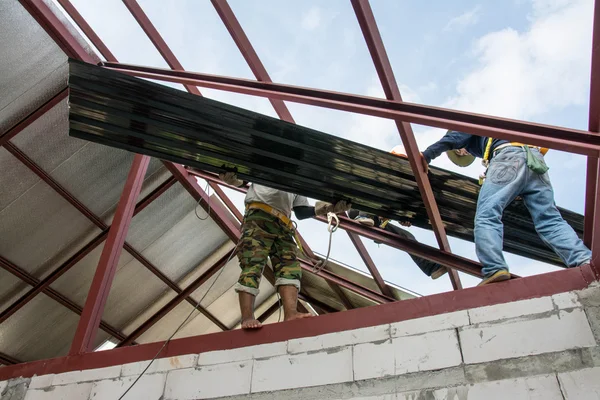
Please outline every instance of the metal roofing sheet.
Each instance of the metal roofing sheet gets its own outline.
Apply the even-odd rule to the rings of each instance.
[[[33,186],[15,201],[0,212],[0,255],[39,278],[59,265],[100,232],[92,223],[47,185],[40,181]]]
[[[67,70],[67,57],[21,4],[17,1],[1,1],[0,6],[0,13],[2,20],[0,27],[0,71],[0,90],[2,94],[0,98],[0,133],[15,124],[52,97],[66,86]]]
[[[14,314],[3,323],[0,338],[0,351],[9,354],[19,360],[26,361],[56,357],[66,355],[69,349],[79,320],[79,316],[43,294],[36,297],[18,312]],[[102,343],[109,335],[100,330],[95,342],[96,346]]]
[[[93,66],[72,62],[70,74],[70,135],[182,163],[215,172],[234,167],[242,179],[323,200],[350,199],[356,208],[400,220],[410,220],[414,226],[430,229],[427,213],[410,167],[408,160],[367,146],[208,99]],[[437,168],[431,168],[430,179],[448,234],[473,241],[473,224],[479,187],[475,180]],[[522,202],[514,202],[505,212],[505,250],[546,262],[558,264],[560,260],[539,238],[535,232],[530,216]],[[582,234],[583,216],[561,209],[567,221]]]

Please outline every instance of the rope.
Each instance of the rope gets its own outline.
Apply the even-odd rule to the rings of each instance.
[[[198,213],[198,207],[201,203],[203,199],[201,196],[200,198],[196,204],[194,209],[196,217],[200,220],[203,221],[207,220],[210,216],[211,209],[210,196],[210,186],[208,182],[205,188],[205,192],[207,193],[207,203],[208,209],[207,214],[205,218],[201,218]]]
[[[328,250],[325,259],[318,262],[314,265],[313,273],[317,274],[327,265],[330,256],[332,241],[333,232],[337,231],[340,222],[338,217],[335,213],[329,212],[327,215],[328,225],[327,229],[329,233]],[[335,224],[333,223],[335,220]]]

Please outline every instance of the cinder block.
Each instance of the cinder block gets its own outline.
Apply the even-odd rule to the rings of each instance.
[[[487,400],[562,400],[561,392],[554,375],[547,375],[535,377],[480,383],[466,386],[462,386],[439,389],[427,389],[416,391],[402,393],[398,393],[397,400],[432,399],[450,399]]]
[[[567,309],[571,308],[582,307],[582,305],[579,301],[578,296],[573,292],[567,292],[563,293],[557,294],[551,297],[553,302],[558,309]]]
[[[24,399],[28,390],[28,386],[30,382],[30,378],[14,378],[5,382],[5,387],[0,392],[2,400],[6,399],[9,400],[20,400]]]
[[[400,375],[412,372],[435,370],[460,365],[462,361],[455,330],[446,330],[419,335],[394,338],[390,341],[378,344],[367,343],[354,346],[354,380],[360,380],[385,377],[391,375]]]
[[[339,347],[369,342],[382,341],[390,338],[390,324],[382,325],[357,329],[322,335],[312,337],[308,337],[290,340],[288,343],[288,352],[293,354]]]
[[[468,364],[554,352],[583,347],[591,347],[596,345],[593,335],[584,312],[578,308],[569,312],[560,311],[559,315],[551,315],[543,318],[490,325],[475,325],[458,329],[464,362]]]
[[[69,384],[70,385],[55,386],[46,389],[28,390],[24,400],[88,400],[92,389],[92,382],[87,383]]]
[[[252,377],[252,392],[258,392],[280,390],[348,382],[353,381],[352,362],[352,347],[346,347],[314,353],[305,353],[297,355],[286,355],[263,360],[255,360],[254,369]]]
[[[558,374],[558,378],[560,382],[565,400],[595,400],[600,399],[600,367],[592,368]]]
[[[197,361],[198,356],[194,353],[189,355],[177,356],[158,359],[153,362],[145,373],[146,374],[151,374],[159,372],[167,372],[171,370],[189,368],[194,367]],[[122,365],[121,376],[139,375],[147,367],[151,360],[146,361],[136,362]]]
[[[52,382],[52,386],[69,384],[73,383],[95,381],[104,379],[119,378],[121,371],[121,365],[103,368],[68,372],[55,375]]]
[[[287,354],[287,342],[276,342],[278,343],[273,343],[246,347],[228,350],[206,352],[199,355],[198,360],[198,365],[210,365],[249,360],[259,358],[264,358]]]
[[[54,378],[55,374],[47,374],[49,375],[35,376],[33,377],[29,385],[29,389],[40,389],[45,388],[51,386]]]
[[[186,400],[205,399],[246,394],[250,393],[252,373],[252,365],[254,361],[245,361],[201,367],[197,369],[192,368],[169,371],[167,378],[164,395],[164,400]]]
[[[396,400],[396,394],[385,394],[387,395],[383,395],[364,397],[354,397],[348,400]]]
[[[444,331],[426,333],[422,335],[402,337],[392,339],[392,343],[394,348],[395,362],[395,374],[399,375],[411,372],[435,370],[460,365],[462,362],[456,331],[453,329]]]
[[[544,297],[540,298],[537,298],[494,305],[477,308],[468,310],[470,318],[471,324],[483,323],[484,322],[495,321],[519,317],[553,311],[554,307],[551,297]]]
[[[391,324],[391,338],[414,335],[422,333],[452,329],[464,326],[469,325],[469,317],[467,311],[460,311],[420,318],[411,320],[403,321]]]
[[[394,347],[391,340],[378,343],[367,343],[354,345],[353,356],[354,380],[356,381],[374,378],[381,378],[387,376],[395,375],[395,358]]]
[[[137,376],[124,377],[116,380],[104,380],[93,383],[89,400],[119,399],[124,394],[127,389],[131,388],[124,399],[133,399],[156,400],[160,399],[163,394],[166,378],[166,373],[156,373],[142,376],[138,382],[131,386],[137,378]]]

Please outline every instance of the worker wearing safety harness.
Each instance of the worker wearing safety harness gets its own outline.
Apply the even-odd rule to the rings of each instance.
[[[312,316],[297,312],[297,299],[301,286],[302,269],[297,257],[297,246],[294,241],[295,229],[290,217],[292,209],[299,220],[319,215],[326,215],[330,212],[342,213],[350,209],[351,205],[342,200],[334,205],[329,203],[318,201],[313,208],[305,197],[256,184],[251,184],[245,198],[245,206],[246,210],[242,227],[242,232],[238,245],[238,256],[242,271],[234,290],[238,292],[242,318],[242,329],[256,329],[262,326],[260,322],[254,318],[254,300],[259,291],[260,279],[270,257],[276,280],[275,285],[281,297],[284,311],[284,321]],[[225,183],[238,187],[244,184],[232,171],[218,175]]]
[[[474,233],[477,256],[483,265],[482,271],[484,278],[480,285],[511,279],[502,251],[503,247],[503,232],[502,215],[505,208],[518,196],[522,197],[531,215],[536,230],[541,239],[561,258],[567,267],[575,267],[590,263],[592,253],[563,218],[555,205],[553,192],[544,158],[545,149],[505,140],[482,137],[455,131],[449,131],[442,139],[429,147],[422,153],[423,165],[427,172],[429,162],[445,152],[455,164],[465,167],[471,164],[476,157],[481,157],[487,170],[481,178],[482,186],[478,198]]]

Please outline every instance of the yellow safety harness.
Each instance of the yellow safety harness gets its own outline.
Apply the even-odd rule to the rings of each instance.
[[[297,233],[296,227],[294,223],[291,219],[281,212],[274,208],[266,204],[258,202],[254,202],[252,203],[246,204],[246,212],[253,209],[258,209],[263,211],[278,218],[287,228],[293,231],[294,238],[300,251],[304,254],[304,250],[300,239]]]
[[[517,142],[506,143],[498,146],[493,150],[494,153],[499,150],[506,147],[522,147],[527,146],[531,148],[537,148],[544,156],[548,152],[548,148],[541,148],[543,147],[529,145]],[[492,153],[492,146],[493,138],[488,138],[482,161],[482,165],[486,168],[486,172],[489,166],[490,158],[490,153]],[[479,184],[482,185],[485,179],[485,171],[479,178]]]

